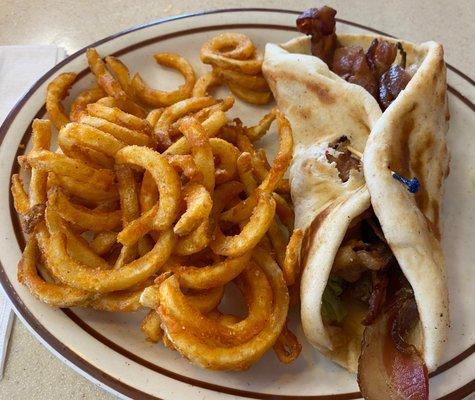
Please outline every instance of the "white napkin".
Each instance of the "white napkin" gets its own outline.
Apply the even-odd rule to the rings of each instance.
[[[15,104],[21,97],[35,82],[38,79],[52,67],[65,58],[66,54],[65,50],[52,45],[34,45],[32,46],[0,46],[0,124],[2,123]],[[8,300],[0,290],[0,379],[2,378],[4,369],[8,344],[14,317],[13,312]],[[11,268],[14,266],[3,266],[7,268]]]

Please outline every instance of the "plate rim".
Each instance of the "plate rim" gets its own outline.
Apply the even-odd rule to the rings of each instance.
[[[0,285],[21,319],[40,341],[56,355],[68,364],[72,365],[97,383],[125,396],[139,395],[145,399],[158,399],[158,398],[115,378],[96,367],[68,347],[45,328],[41,322],[34,316],[24,303],[10,282],[3,267],[0,262]],[[136,31],[165,23],[183,19],[222,13],[249,12],[270,12],[297,15],[301,12],[296,10],[272,8],[227,8],[206,10],[178,15],[156,20],[129,28],[103,38],[82,48],[55,65],[34,83],[30,88],[15,104],[0,127],[0,145],[1,145],[12,123],[29,99],[45,81],[57,71],[84,53],[88,47],[95,47]],[[273,398],[286,399],[293,398],[327,400],[346,400],[359,398],[359,392],[311,396],[301,396],[283,395],[254,392],[217,385],[207,382],[193,379],[189,382],[166,375],[168,377],[183,383],[190,383],[204,388],[216,392],[253,398]],[[445,400],[454,399],[460,399],[475,391],[475,379],[439,399]],[[443,365],[441,373],[450,368],[466,358],[475,351],[475,343],[466,350]],[[338,22],[389,37],[393,36],[379,30],[351,21],[337,18]],[[466,97],[453,87],[449,86],[448,90],[472,110],[475,111],[475,105]],[[450,64],[446,63],[448,69],[475,87],[475,81],[467,75]],[[12,205],[11,193],[10,195],[10,211],[14,228],[17,221]],[[44,105],[34,117],[44,113]],[[18,244],[22,247],[22,241],[18,236],[15,228]],[[266,23],[257,25],[265,27]],[[87,73],[87,69],[79,73]],[[282,29],[287,27],[279,25]]]

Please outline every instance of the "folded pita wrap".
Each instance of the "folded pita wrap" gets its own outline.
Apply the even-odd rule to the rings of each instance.
[[[302,269],[301,288],[301,315],[303,328],[308,340],[324,354],[352,372],[357,370],[364,327],[361,322],[367,310],[359,304],[346,303],[347,315],[339,327],[326,323],[322,317],[322,297],[330,277],[338,251],[348,231],[373,210],[381,226],[382,232],[403,273],[413,289],[420,320],[411,340],[421,353],[429,371],[438,367],[448,328],[448,297],[440,239],[439,223],[443,181],[448,171],[448,156],[445,138],[448,122],[445,70],[442,46],[431,41],[420,45],[401,42],[407,54],[407,70],[414,74],[408,85],[383,113],[377,102],[364,88],[347,82],[329,70],[325,62],[310,54],[310,37],[302,36],[282,45],[268,44],[265,52],[263,71],[280,109],[290,121],[294,136],[294,156],[290,171],[291,192],[296,214],[296,227],[306,230],[299,257]],[[343,141],[356,153],[364,153],[360,168],[353,168],[345,175],[335,160],[340,150],[338,143]],[[365,35],[337,35],[340,45],[357,45],[367,49],[375,36]],[[407,177],[417,176],[422,188],[416,195],[409,193],[406,187],[392,177],[391,170]],[[383,38],[394,44],[393,39]]]

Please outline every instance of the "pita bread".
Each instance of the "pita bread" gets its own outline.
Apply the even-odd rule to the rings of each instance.
[[[382,114],[379,106],[372,96],[360,86],[350,84],[331,71],[323,61],[311,55],[287,52],[284,48],[303,50],[306,44],[309,50],[308,39],[304,38],[289,42],[281,47],[270,43],[266,47],[263,72],[273,92],[279,106],[291,123],[294,137],[294,157],[289,171],[292,190],[292,197],[296,213],[295,227],[306,229],[321,209],[330,202],[355,190],[364,185],[363,172],[352,171],[349,181],[343,183],[339,176],[335,165],[327,161],[325,154],[330,144],[343,136],[347,137],[352,147],[363,153],[370,130]]]
[[[411,82],[383,114],[375,99],[362,87],[348,83],[332,72],[322,60],[310,55],[310,38],[303,36],[281,45],[268,44],[266,48],[263,71],[280,109],[285,113],[291,124],[294,134],[294,160],[290,169],[291,192],[296,214],[296,226],[306,230],[300,257],[303,270],[301,285],[301,314],[304,331],[310,342],[326,355],[351,371],[356,371],[363,328],[361,324],[351,324],[349,331],[325,325],[321,316],[321,300],[336,254],[351,223],[372,205],[390,247],[413,288],[420,315],[419,344],[429,371],[437,367],[447,334],[448,318],[448,305],[442,252],[440,247],[439,220],[443,181],[449,166],[445,138],[447,127],[447,107],[443,53],[440,44],[430,42],[417,46],[407,42],[401,42],[407,54],[408,70],[414,72]],[[325,155],[331,143],[343,135],[347,136],[352,147],[363,153],[363,171],[352,171],[349,180],[342,182],[333,163],[329,163]],[[404,186],[392,177],[390,169],[406,177],[418,176],[422,189],[415,195],[410,194]],[[365,35],[338,35],[338,42],[343,45],[358,45],[367,49],[375,36]],[[352,309],[348,312],[361,321],[360,310]]]

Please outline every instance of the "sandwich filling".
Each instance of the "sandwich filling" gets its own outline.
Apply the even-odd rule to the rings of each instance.
[[[330,277],[322,297],[322,318],[331,336],[334,351],[344,351],[349,348],[361,349],[358,365],[358,377],[361,389],[367,398],[372,398],[371,393],[380,394],[383,387],[387,389],[387,396],[397,393],[405,398],[424,398],[428,390],[428,373],[420,352],[420,341],[416,334],[419,318],[416,302],[411,286],[403,274],[386,240],[372,208],[370,208],[353,220],[335,256]],[[325,154],[327,161],[335,167],[342,182],[348,181],[350,174],[361,171],[361,161],[350,146],[347,138],[343,136],[329,146]],[[374,372],[384,375],[385,386],[375,387],[374,382]],[[408,380],[407,376],[418,377],[416,387],[413,380]]]

